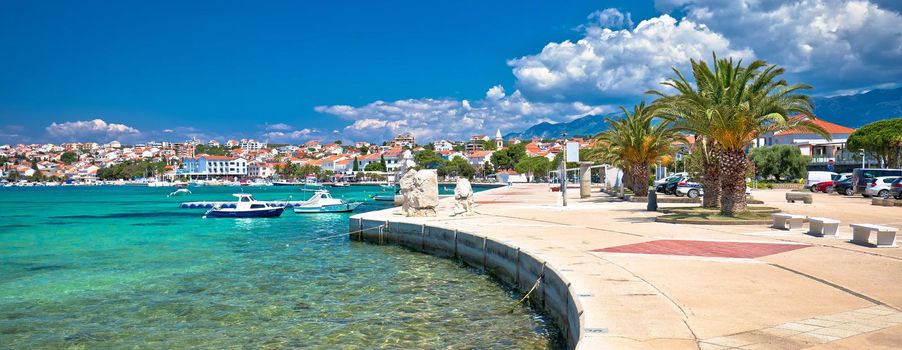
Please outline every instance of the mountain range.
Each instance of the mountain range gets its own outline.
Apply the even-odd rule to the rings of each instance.
[[[902,117],[902,87],[893,89],[878,89],[859,94],[828,97],[813,97],[815,115],[819,118],[832,123],[854,128],[879,120]],[[541,122],[521,132],[506,134],[505,138],[515,137],[520,139],[543,138],[558,138],[564,131],[570,136],[583,136],[594,135],[606,129],[605,116],[618,116],[620,112],[606,115],[591,115],[579,118],[569,122],[555,123]]]

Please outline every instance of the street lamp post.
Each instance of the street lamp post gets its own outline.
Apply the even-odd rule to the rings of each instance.
[[[862,169],[866,168],[866,163],[865,158],[866,156],[865,151],[864,149],[860,149],[860,150],[862,157]]]
[[[567,187],[566,172],[566,159],[567,161],[566,154],[566,132],[562,133],[562,137],[564,140],[564,146],[562,147],[561,158],[560,170],[561,184],[560,191],[562,195],[562,202],[563,206],[567,206],[567,200],[566,191]]]

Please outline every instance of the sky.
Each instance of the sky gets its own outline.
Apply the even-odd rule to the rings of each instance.
[[[127,142],[254,138],[275,143],[300,143],[310,139],[379,142],[401,132],[412,132],[419,140],[464,139],[473,134],[520,131],[542,121],[559,122],[608,113],[648,98],[644,93],[672,75],[671,67],[686,71],[690,59],[710,59],[712,54],[746,60],[761,59],[787,68],[786,80],[814,85],[813,95],[831,96],[902,84],[902,2],[889,0],[851,1],[827,0],[779,1],[772,0],[540,1],[350,1],[332,2],[54,1],[0,0],[0,144],[116,140]]]

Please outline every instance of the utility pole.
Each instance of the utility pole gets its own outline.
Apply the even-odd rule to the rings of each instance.
[[[566,150],[566,132],[562,133],[562,138],[564,139],[563,144],[561,155],[562,155],[560,167],[561,185],[560,191],[562,195],[562,200],[563,206],[567,206],[567,200],[566,191],[567,187],[566,172],[566,163],[567,159]]]

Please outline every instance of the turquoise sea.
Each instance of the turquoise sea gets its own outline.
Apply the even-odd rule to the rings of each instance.
[[[0,347],[5,349],[210,348],[421,349],[541,349],[562,347],[558,332],[543,316],[524,306],[513,306],[519,295],[502,287],[489,277],[450,261],[394,247],[351,242],[346,238],[348,214],[296,214],[287,211],[278,219],[202,219],[204,209],[180,209],[177,203],[190,200],[232,200],[231,192],[251,192],[260,200],[297,199],[306,195],[294,187],[192,187],[193,195],[167,198],[171,188],[105,186],[91,187],[0,188]],[[380,191],[378,185],[331,189],[335,197],[361,201]],[[385,204],[368,200],[358,211],[385,209]]]

